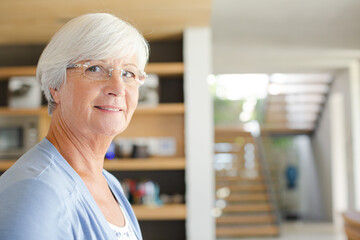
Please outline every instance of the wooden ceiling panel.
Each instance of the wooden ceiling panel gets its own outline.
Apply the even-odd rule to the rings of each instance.
[[[209,26],[210,22],[211,0],[184,0],[180,1],[168,0],[153,0],[149,1],[133,0],[129,1],[121,0],[79,0],[73,1],[67,0],[63,1],[45,0],[2,0],[0,3],[0,44],[40,44],[48,42],[52,35],[66,22],[72,18],[86,13],[97,12],[108,12],[114,14],[136,26],[144,35],[149,40],[166,39],[180,36],[186,27]]]

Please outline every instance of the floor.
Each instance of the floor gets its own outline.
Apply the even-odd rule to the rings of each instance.
[[[297,222],[295,223],[286,223],[282,224],[281,231],[281,236],[277,237],[265,238],[241,238],[241,240],[347,240],[347,239],[343,232],[343,228],[335,228],[332,224],[328,223],[307,223]],[[226,240],[224,239],[217,239],[220,240]],[[231,240],[235,240],[233,237]]]

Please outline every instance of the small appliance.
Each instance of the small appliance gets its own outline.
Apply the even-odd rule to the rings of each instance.
[[[29,149],[35,145],[38,141],[38,117],[30,115],[31,116],[0,116],[0,159],[17,159]]]

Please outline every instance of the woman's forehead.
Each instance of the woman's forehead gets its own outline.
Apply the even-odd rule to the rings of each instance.
[[[102,63],[108,65],[114,66],[115,65],[132,65],[138,67],[138,62],[136,57],[134,56],[130,56],[132,57],[113,58],[103,59],[89,59],[80,61],[79,63],[91,62],[94,63],[94,62],[98,63]]]

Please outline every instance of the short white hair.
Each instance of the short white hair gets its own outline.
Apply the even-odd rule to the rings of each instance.
[[[52,38],[44,50],[40,58],[37,66],[36,77],[40,83],[48,102],[48,111],[50,116],[57,105],[51,95],[50,88],[57,89],[66,81],[66,70],[68,65],[84,60],[119,59],[128,56],[136,56],[140,70],[144,70],[146,64],[149,56],[149,47],[147,42],[137,29],[128,23],[111,14],[105,13],[92,13],[79,16],[66,23]]]

